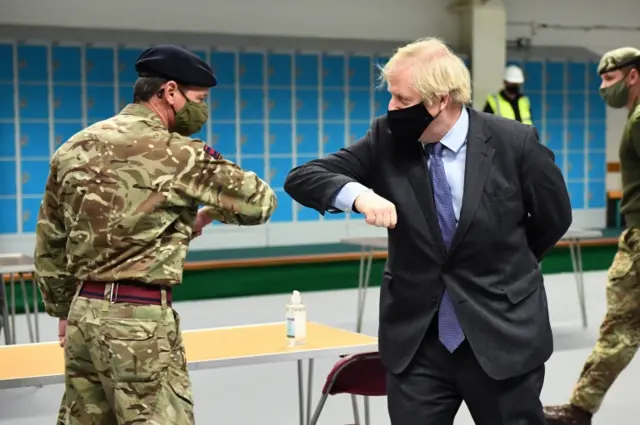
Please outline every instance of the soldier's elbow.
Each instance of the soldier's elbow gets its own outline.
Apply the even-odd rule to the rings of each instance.
[[[265,194],[263,207],[263,211],[260,218],[262,224],[266,223],[272,216],[274,212],[277,207],[278,202],[277,197],[274,190],[269,187]]]

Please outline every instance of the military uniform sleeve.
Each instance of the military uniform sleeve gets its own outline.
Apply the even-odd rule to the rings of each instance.
[[[266,182],[261,179],[253,172],[243,170],[237,165],[216,155],[216,152],[201,141],[190,139],[177,144],[173,149],[179,163],[173,183],[174,190],[180,195],[193,199],[198,203],[205,206],[205,212],[211,218],[228,224],[249,225],[257,225],[265,223],[272,215],[277,205],[275,193]]]
[[[68,314],[70,305],[77,288],[77,280],[66,269],[66,244],[67,234],[65,229],[58,196],[57,165],[53,159],[44,195],[39,212],[36,229],[36,243],[34,256],[35,266],[35,279],[43,297],[46,312],[51,316],[61,318],[66,318]]]

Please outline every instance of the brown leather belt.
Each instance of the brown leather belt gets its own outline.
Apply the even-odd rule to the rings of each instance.
[[[79,295],[87,298],[98,299],[104,299],[105,295],[105,287],[113,284],[112,293],[110,299],[111,303],[122,303],[162,305],[162,289],[166,290],[167,305],[170,306],[172,302],[172,292],[170,287],[150,284],[147,285],[139,282],[133,281],[123,280],[114,282],[104,282],[84,281],[81,289]]]

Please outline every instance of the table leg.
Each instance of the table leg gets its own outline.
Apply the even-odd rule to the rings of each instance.
[[[582,323],[583,328],[587,328],[588,324],[586,310],[586,305],[584,285],[583,277],[581,248],[579,239],[570,240],[569,246],[574,275],[577,291],[580,310]]]
[[[10,310],[11,318],[11,326],[12,344],[17,344],[17,339],[15,326],[16,318],[16,295],[15,282],[15,278],[13,273],[11,273],[10,276],[11,301],[11,312]]]
[[[300,425],[305,425],[305,414],[304,410],[305,406],[304,399],[303,364],[303,360],[297,360],[298,374],[298,380],[299,402],[299,415]]]
[[[313,377],[314,359],[309,359],[308,364],[308,371],[307,394],[307,401],[306,420],[306,424],[309,425],[311,418],[312,404],[313,396],[312,398],[313,390]]]
[[[361,258],[361,263],[359,277],[358,300],[357,311],[356,332],[360,333],[362,329],[363,316],[365,308],[367,292],[370,281],[373,257],[373,249],[368,251],[363,251]]]
[[[0,305],[2,316],[2,327],[4,334],[5,345],[10,345],[12,341],[11,327],[9,319],[9,301],[7,295],[6,287],[4,279],[4,275],[0,273]]]
[[[39,290],[36,282],[34,278],[32,278],[33,296],[33,307],[35,322],[35,332],[36,342],[40,342],[39,325],[39,304],[38,300]]]
[[[25,315],[27,322],[29,337],[31,343],[35,342],[33,329],[31,317],[31,311],[27,295],[26,283],[24,277],[23,273],[19,273],[20,279],[20,284],[21,290],[24,306],[25,311]]]

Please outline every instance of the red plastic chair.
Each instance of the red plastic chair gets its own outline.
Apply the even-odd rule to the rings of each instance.
[[[386,396],[386,371],[380,360],[379,352],[370,352],[345,356],[336,363],[328,375],[322,391],[322,396],[310,421],[310,425],[316,425],[323,408],[329,395],[344,394],[351,394],[354,409],[355,425],[360,425],[355,396],[365,396],[365,424],[370,425],[368,396]]]

